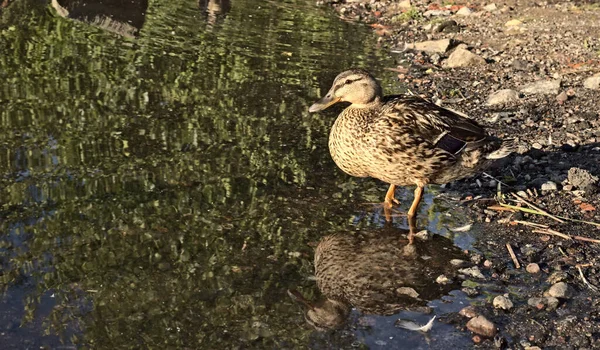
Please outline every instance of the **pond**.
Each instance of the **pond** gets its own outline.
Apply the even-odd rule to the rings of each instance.
[[[320,295],[312,277],[314,248],[322,237],[338,232],[375,231],[386,226],[380,208],[367,203],[381,202],[388,186],[375,180],[350,178],[339,170],[329,156],[326,137],[339,109],[309,115],[307,107],[319,98],[339,72],[353,66],[366,67],[382,80],[386,92],[402,91],[390,68],[398,58],[376,49],[376,38],[368,27],[342,21],[324,8],[315,7],[313,0],[258,1],[248,0],[216,1],[120,1],[13,0],[0,13],[0,195],[0,282],[4,294],[0,300],[1,342],[11,348],[84,348],[107,349],[150,348],[348,348],[390,345],[412,347],[443,346],[465,337],[446,324],[430,337],[393,327],[398,316],[376,316],[365,326],[356,309],[345,329],[320,333],[305,322],[302,309],[288,295],[287,289],[296,289],[312,300]],[[448,227],[462,225],[461,218],[448,213],[450,206],[429,192],[421,209],[419,225],[468,246],[470,236],[448,232]],[[462,297],[455,291],[430,303],[434,309],[455,311],[460,305],[447,302]],[[412,199],[412,190],[397,190],[405,212]],[[405,222],[400,218],[389,228],[402,235]],[[425,322],[431,315],[408,313],[416,321]]]

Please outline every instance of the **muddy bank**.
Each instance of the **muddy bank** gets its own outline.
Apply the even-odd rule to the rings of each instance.
[[[482,176],[446,185],[443,196],[472,211],[474,225],[482,231],[475,246],[480,251],[471,255],[483,274],[465,284],[463,289],[472,296],[487,294],[487,301],[471,310],[441,320],[473,333],[473,342],[482,347],[507,347],[515,349],[556,348],[600,348],[600,303],[598,299],[600,283],[600,227],[599,200],[600,153],[600,6],[586,1],[508,1],[491,3],[410,1],[319,1],[322,6],[329,5],[345,20],[369,23],[378,36],[376,44],[399,56],[398,67],[388,67],[398,72],[399,85],[443,105],[466,113],[483,124],[496,136],[517,138],[520,151]],[[483,315],[498,330],[491,333],[479,330],[469,318]],[[511,259],[507,243],[515,254]]]

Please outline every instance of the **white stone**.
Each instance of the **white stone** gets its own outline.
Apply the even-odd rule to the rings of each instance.
[[[588,78],[584,81],[584,87],[588,89],[599,90],[600,90],[600,74],[598,74]]]
[[[456,12],[456,15],[465,16],[470,16],[473,12],[469,7],[465,6],[464,6]]]
[[[561,79],[555,79],[551,80],[542,80],[538,81],[525,85],[520,88],[520,92],[527,94],[552,94],[556,95],[559,91],[561,83]]]
[[[467,50],[460,48],[456,48],[452,53],[447,60],[445,66],[449,68],[465,67],[484,64],[486,63],[485,59]]]
[[[513,303],[512,302],[508,297],[501,295],[494,297],[493,303],[493,307],[500,309],[509,310],[513,307]]]
[[[407,44],[406,47],[408,49],[413,49],[419,51],[424,51],[430,53],[445,53],[451,45],[450,39],[443,39],[441,40],[436,40],[420,42],[412,44]]]
[[[519,101],[519,94],[517,91],[510,89],[505,89],[494,92],[490,95],[487,100],[487,105],[489,106],[508,103]]]

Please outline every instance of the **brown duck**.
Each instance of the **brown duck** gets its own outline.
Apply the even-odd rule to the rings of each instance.
[[[349,106],[340,113],[333,126],[329,138],[329,149],[334,162],[347,174],[359,177],[373,177],[390,184],[384,203],[387,218],[393,202],[398,203],[394,196],[396,186],[416,185],[415,198],[408,212],[409,222],[413,221],[426,184],[443,184],[472,175],[489,165],[493,160],[505,157],[512,152],[512,143],[488,135],[482,126],[454,111],[449,110],[416,96],[408,95],[383,96],[381,86],[371,74],[361,69],[352,69],[338,74],[327,94],[309,108],[309,112],[320,111],[338,102],[350,102]]]
[[[291,297],[305,306],[305,319],[312,325],[319,330],[337,328],[344,324],[353,306],[366,314],[389,315],[424,305],[429,301],[437,299],[451,291],[456,285],[441,285],[434,282],[441,273],[451,278],[455,273],[456,268],[450,263],[451,259],[467,259],[459,248],[453,245],[451,240],[435,234],[430,241],[417,240],[411,245],[395,228],[353,234],[341,233],[324,237],[315,249],[314,266],[317,285],[325,299],[314,303],[306,299],[296,290],[288,291]]]

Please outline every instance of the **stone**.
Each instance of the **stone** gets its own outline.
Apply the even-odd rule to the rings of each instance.
[[[555,271],[547,278],[547,282],[552,284],[565,280],[568,276],[566,272],[562,271]]]
[[[419,51],[424,51],[430,53],[444,53],[450,48],[451,44],[450,39],[444,39],[440,40],[436,40],[420,42],[412,44],[406,44],[406,49],[411,49]]]
[[[552,94],[556,95],[559,91],[561,83],[561,79],[555,79],[551,80],[542,80],[531,83],[525,85],[520,88],[520,92],[527,94]]]
[[[557,184],[551,181],[547,181],[541,185],[541,190],[546,191],[553,191],[557,190]]]
[[[490,94],[487,100],[487,105],[490,106],[509,103],[519,101],[520,97],[518,92],[514,90],[510,89],[503,89]]]
[[[464,6],[456,12],[456,15],[463,16],[470,16],[473,12],[469,7],[465,6]]]
[[[461,269],[458,270],[458,272],[468,276],[471,276],[477,278],[483,279],[485,278],[477,266],[473,266],[473,267]]]
[[[402,295],[406,295],[413,298],[417,299],[419,295],[420,294],[413,289],[414,288],[406,287],[400,287],[396,289],[396,293]]]
[[[547,297],[546,299],[546,303],[547,305],[546,310],[551,311],[552,311],[556,310],[559,304],[559,300],[555,297]]]
[[[559,282],[555,284],[551,286],[551,287],[547,292],[548,296],[558,298],[568,298],[570,297],[572,293],[570,287],[564,282]]]
[[[483,316],[480,315],[471,319],[466,325],[469,330],[474,333],[478,334],[482,336],[492,338],[497,332],[495,325],[490,321]]]
[[[395,6],[399,9],[410,9],[412,6],[411,0],[403,0],[405,1],[401,1]]]
[[[505,26],[510,26],[508,27],[515,26],[519,26],[523,24],[523,22],[519,20],[515,19],[514,19],[505,23]]]
[[[599,178],[593,175],[588,171],[584,169],[573,167],[568,170],[568,174],[567,176],[569,183],[580,189],[585,190],[592,189],[598,182]]]
[[[425,11],[423,14],[424,17],[443,16],[448,16],[452,13],[451,12],[450,10],[427,10],[429,11]]]
[[[500,309],[509,310],[513,307],[513,303],[512,302],[508,297],[501,295],[494,297],[493,304],[494,308]]]
[[[450,264],[454,266],[459,267],[464,266],[466,263],[467,262],[461,259],[452,259],[451,261],[450,259]]]
[[[465,307],[459,311],[459,315],[461,315],[468,318],[472,318],[477,316],[477,313],[473,305]]]
[[[523,349],[525,350],[543,350],[540,347],[536,346],[528,346]]]
[[[599,90],[600,90],[600,74],[597,74],[593,76],[588,78],[584,81],[584,87],[588,89]]]
[[[484,10],[490,12],[496,11],[497,9],[497,5],[494,3],[490,3],[492,4],[489,4],[483,7]]]
[[[441,275],[436,278],[436,283],[441,284],[443,285],[448,284],[451,282],[448,278],[448,277],[444,275]]]
[[[467,50],[460,48],[456,48],[450,55],[446,62],[445,66],[449,68],[465,67],[477,65],[481,65],[486,63],[485,59]]]
[[[531,263],[527,265],[526,270],[528,272],[532,274],[536,274],[540,272],[540,268],[538,264],[536,263]]]
[[[430,238],[430,235],[428,231],[427,230],[423,230],[421,231],[420,231],[414,235],[415,237],[415,238],[426,241],[427,240]]]
[[[535,307],[539,309],[540,308],[542,308],[546,306],[547,301],[545,298],[537,297],[531,297],[533,298],[529,298],[527,302],[529,306]]]
[[[565,102],[569,99],[569,97],[565,91],[562,91],[558,96],[557,94],[556,99],[559,104],[563,104]]]

